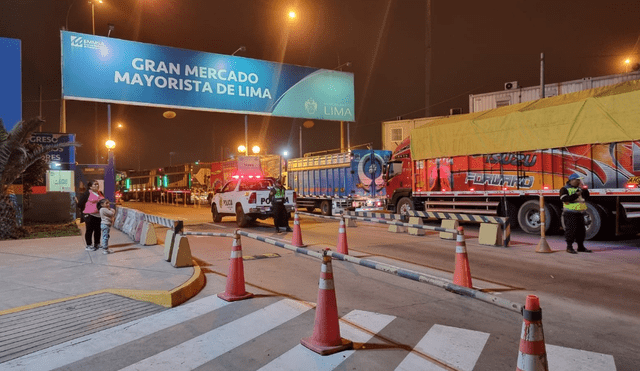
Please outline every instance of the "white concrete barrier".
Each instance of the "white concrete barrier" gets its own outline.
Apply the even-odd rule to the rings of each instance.
[[[411,235],[419,236],[423,236],[426,234],[424,229],[412,227],[408,227],[408,234]],[[423,221],[421,217],[410,217],[409,220],[409,224],[422,225],[424,225]]]
[[[193,265],[191,253],[189,244],[187,236],[183,235],[177,235],[174,242],[172,252],[171,262],[172,266],[177,268],[182,267],[188,267]]]
[[[459,224],[458,220],[444,219],[443,219],[441,223],[441,227],[443,228],[450,229],[457,229],[459,225]],[[454,240],[457,239],[457,235],[452,233],[444,232],[440,232],[439,237],[442,239]]]

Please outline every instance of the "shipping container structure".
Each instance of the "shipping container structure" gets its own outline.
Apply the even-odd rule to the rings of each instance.
[[[512,226],[519,226],[527,233],[539,233],[541,223],[539,201],[541,195],[545,197],[545,228],[548,232],[561,228],[562,204],[559,199],[559,191],[572,173],[580,174],[591,195],[587,203],[587,238],[594,238],[597,234],[619,233],[627,227],[637,227],[640,220],[640,118],[640,81],[636,80],[614,85],[471,114],[452,116],[431,122],[413,130],[408,138],[398,146],[386,170],[385,177],[390,210],[400,213],[408,209],[488,215],[508,216]]]
[[[328,215],[352,208],[368,208],[375,209],[384,207],[385,197],[384,182],[382,178],[382,169],[390,158],[391,151],[361,149],[348,152],[299,158],[289,160],[287,166],[287,187],[295,191],[297,195],[297,207],[312,211],[319,207],[323,215]]]
[[[510,105],[534,101],[540,99],[540,86],[533,86],[524,88],[520,87],[518,81],[513,81],[505,83],[505,90],[501,91],[479,94],[473,94],[469,95],[469,111],[470,113],[488,110]],[[640,79],[640,70],[628,73],[595,77],[588,77],[571,81],[549,84],[545,84],[545,98],[612,85],[628,81],[636,80]]]

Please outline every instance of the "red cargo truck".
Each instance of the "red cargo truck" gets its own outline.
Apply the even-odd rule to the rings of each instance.
[[[560,230],[562,206],[558,193],[571,173],[579,173],[591,193],[586,218],[588,239],[609,233],[620,234],[627,226],[637,227],[640,215],[640,107],[637,103],[640,98],[640,83],[634,81],[608,87],[485,111],[435,120],[415,129],[395,150],[387,167],[385,175],[389,209],[399,213],[409,210],[417,210],[501,216],[509,217],[511,227],[518,226],[527,233],[539,233],[541,222],[539,206],[539,195],[545,196],[545,229],[549,232]]]

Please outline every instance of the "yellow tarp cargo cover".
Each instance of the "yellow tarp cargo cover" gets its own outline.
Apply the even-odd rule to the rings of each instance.
[[[524,151],[549,148],[559,148],[592,143],[606,143],[636,140],[640,140],[640,81],[636,80],[609,86],[502,107],[496,109],[462,115],[457,115],[435,120],[411,131],[411,152],[413,159],[422,159],[468,155]]]

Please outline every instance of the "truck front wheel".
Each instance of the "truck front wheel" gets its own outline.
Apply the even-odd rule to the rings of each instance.
[[[414,210],[414,206],[412,201],[411,199],[407,197],[402,197],[398,202],[396,206],[396,213],[402,215],[407,215],[409,211],[410,211]]]
[[[250,222],[250,218],[245,215],[243,209],[242,210],[242,205],[238,204],[237,206],[236,204],[236,222],[238,226],[238,227],[243,228],[248,226]]]

